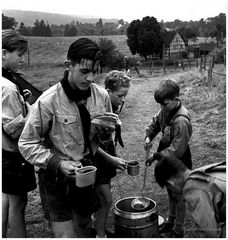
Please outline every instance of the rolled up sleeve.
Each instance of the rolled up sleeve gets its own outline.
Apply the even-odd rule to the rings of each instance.
[[[24,107],[22,102],[20,98],[20,94],[16,91],[11,91],[9,91],[5,94],[3,94],[2,99],[2,123],[4,131],[10,136],[15,139],[19,138],[26,121],[25,118],[25,113],[23,107]]]
[[[37,101],[34,106],[28,118],[21,135],[19,139],[19,149],[21,153],[27,161],[41,168],[46,169],[48,164],[49,160],[53,155],[50,150],[46,147],[44,142],[44,138],[43,138],[48,131],[50,127],[50,123],[52,118],[52,114],[46,109],[44,105],[42,106],[40,102]]]

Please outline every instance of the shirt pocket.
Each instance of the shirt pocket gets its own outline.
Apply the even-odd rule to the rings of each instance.
[[[59,135],[64,139],[65,139],[67,144],[69,145],[70,144],[74,145],[75,143],[75,142],[79,144],[83,144],[83,135],[81,127],[78,119],[77,116],[71,115],[56,115],[57,130]],[[60,134],[61,132],[61,136]]]
[[[167,126],[164,130],[163,137],[162,135],[162,140],[161,141],[165,144],[170,144],[172,140],[171,137],[171,126]]]

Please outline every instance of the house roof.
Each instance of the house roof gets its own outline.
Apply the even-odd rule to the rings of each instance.
[[[175,31],[167,31],[162,34],[163,41],[165,46],[170,46],[170,45],[174,38],[177,33],[179,33],[179,34],[184,42],[186,43],[185,39],[182,37],[180,33],[174,30]]]
[[[177,32],[175,31],[167,31],[162,34],[163,41],[165,46],[169,46],[174,38],[174,36],[175,36]]]

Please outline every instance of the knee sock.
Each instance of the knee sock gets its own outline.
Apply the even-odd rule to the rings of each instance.
[[[180,234],[184,232],[183,226],[185,225],[182,223],[176,222],[175,225],[174,230],[176,233],[180,233]]]

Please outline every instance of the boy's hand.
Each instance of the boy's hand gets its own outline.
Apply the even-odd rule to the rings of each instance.
[[[23,91],[23,95],[26,101],[29,101],[32,96],[32,92],[30,90],[26,89],[24,90]]]
[[[115,164],[115,167],[123,171],[125,170],[126,166],[126,161],[121,158],[117,157],[113,157],[115,161],[114,166]]]
[[[74,177],[75,173],[75,170],[77,167],[76,163],[72,161],[66,160],[66,161],[64,160],[60,162],[59,168],[62,173],[67,177]]]
[[[144,142],[144,148],[146,151],[151,149],[152,145],[152,142],[149,137],[146,137],[145,141]]]
[[[147,166],[151,166],[151,164],[155,161],[154,154],[151,154],[147,160],[145,162],[146,167]]]

